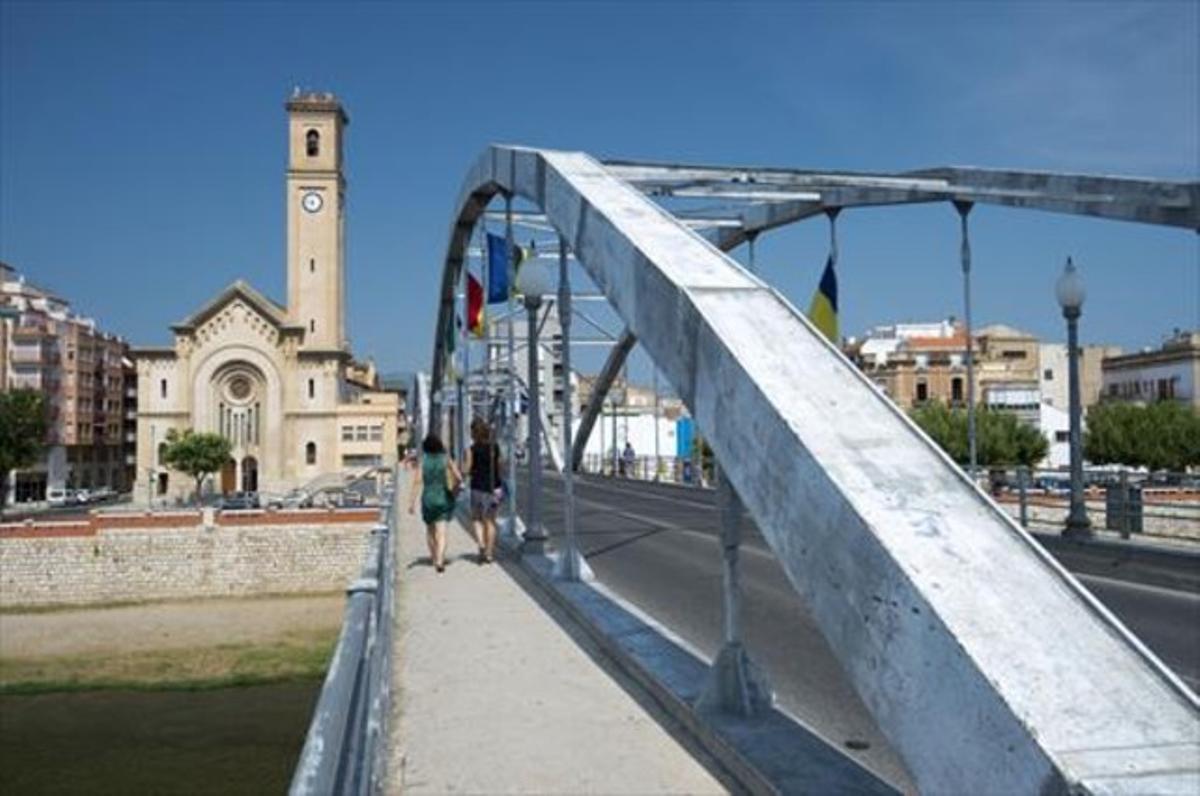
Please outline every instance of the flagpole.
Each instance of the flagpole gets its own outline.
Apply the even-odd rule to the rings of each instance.
[[[457,433],[456,458],[460,463],[465,457],[465,432],[467,424],[466,418],[469,369],[469,273],[469,266],[464,262],[463,272],[462,311],[463,323],[459,332],[462,351],[460,355],[461,370],[459,376],[458,424]]]
[[[517,396],[515,372],[515,331],[514,327],[516,312],[514,300],[515,290],[515,270],[513,258],[514,238],[512,220],[512,193],[505,193],[505,226],[506,266],[508,295],[507,362],[507,425],[506,432],[508,448],[508,456],[507,501],[506,510],[508,521],[507,526],[509,533],[518,538],[516,519],[516,422]]]
[[[490,299],[490,265],[487,259],[486,240],[486,216],[481,214],[477,229],[479,242],[480,264],[483,288],[482,323],[483,330],[484,356],[482,365],[483,375],[483,415],[485,420],[489,419],[491,407],[490,388],[491,362],[490,337],[490,324],[488,320],[488,307]]]

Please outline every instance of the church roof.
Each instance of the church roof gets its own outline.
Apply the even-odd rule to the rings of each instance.
[[[286,309],[261,293],[243,280],[237,279],[197,311],[182,321],[171,326],[172,330],[178,332],[190,331],[198,327],[215,314],[235,297],[240,297],[278,327],[283,328],[303,328],[289,322]]]

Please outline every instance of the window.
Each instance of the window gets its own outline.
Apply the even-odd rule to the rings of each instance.
[[[164,442],[165,443],[159,443],[157,452],[158,458],[158,462],[159,466],[162,466],[166,451],[168,445]]]
[[[306,444],[305,452],[306,465],[316,465],[317,449],[316,443],[311,441]]]
[[[1043,379],[1046,381],[1052,381],[1054,378],[1054,374],[1053,369],[1048,369],[1043,370]]]
[[[951,381],[951,400],[954,402],[961,402],[963,399],[963,379],[955,377]]]
[[[310,332],[315,332],[315,319],[310,319]]]
[[[350,426],[343,426],[341,429],[341,440],[344,441],[354,441],[354,427]]]
[[[369,431],[371,441],[382,441],[382,425],[372,425]]]
[[[320,135],[318,131],[314,129],[309,129],[306,134],[306,153],[308,157],[316,157],[319,155],[320,141]]]
[[[315,273],[315,259],[311,258],[310,259],[310,273]]]
[[[315,398],[315,380],[311,378],[307,381],[308,394],[308,398],[311,400]]]
[[[1055,432],[1055,441],[1058,443],[1065,443],[1069,442],[1069,431],[1059,430]]]
[[[917,403],[925,403],[928,399],[928,388],[927,383],[923,381],[919,381],[916,385],[916,397],[915,399]]]
[[[355,429],[355,437],[356,441],[368,441],[368,430],[367,426],[357,426]]]
[[[1006,350],[1001,353],[1001,357],[1004,359],[1026,359],[1026,352],[1023,350]]]
[[[167,397],[167,379],[160,379],[160,397],[164,399]]]

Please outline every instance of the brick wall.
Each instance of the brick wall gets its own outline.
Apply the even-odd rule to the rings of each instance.
[[[199,513],[177,513],[166,515],[94,515],[86,521],[65,523],[26,523],[0,526],[0,608],[343,590],[356,576],[363,564],[369,533],[379,514],[374,509],[344,512],[252,512],[216,515],[207,526]]]

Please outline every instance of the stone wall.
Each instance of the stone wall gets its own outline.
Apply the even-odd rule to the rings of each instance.
[[[23,607],[342,590],[355,578],[362,566],[370,530],[378,518],[377,510],[240,513],[204,516],[195,512],[160,514],[94,515],[84,522],[0,525],[0,609]]]

